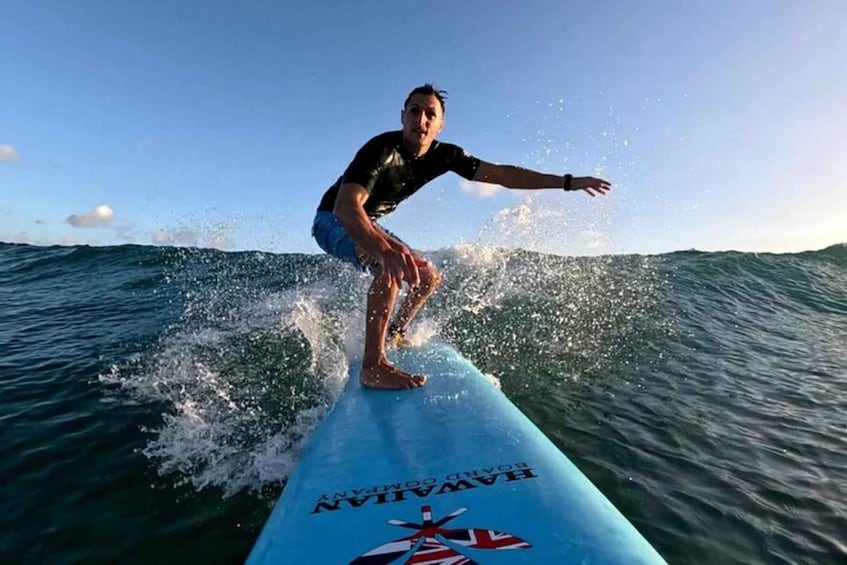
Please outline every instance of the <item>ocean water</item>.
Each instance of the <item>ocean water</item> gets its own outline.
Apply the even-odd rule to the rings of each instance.
[[[348,365],[362,347],[363,306],[368,280],[333,259],[321,256],[144,247],[38,247],[0,243],[0,559],[0,563],[234,563],[245,559],[315,424],[343,387]],[[797,255],[681,252],[663,255],[569,258],[517,250],[463,246],[430,254],[445,274],[445,284],[421,315],[413,333],[422,340],[436,333],[501,382],[504,391],[588,476],[671,563],[847,563],[847,245],[839,245]]]

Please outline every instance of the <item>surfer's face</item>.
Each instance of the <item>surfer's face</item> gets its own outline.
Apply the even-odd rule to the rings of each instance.
[[[401,120],[403,127],[403,138],[406,145],[415,154],[420,155],[426,152],[434,139],[443,127],[443,110],[439,101],[435,95],[415,94],[409,100],[401,115]]]

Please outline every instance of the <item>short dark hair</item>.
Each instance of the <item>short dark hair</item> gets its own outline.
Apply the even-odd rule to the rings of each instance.
[[[437,98],[442,108],[442,112],[446,111],[445,103],[447,98],[447,92],[444,90],[438,89],[433,85],[429,83],[424,84],[424,85],[414,88],[407,97],[404,103],[404,109],[408,106],[410,99],[417,94],[422,94],[427,96],[432,95]]]

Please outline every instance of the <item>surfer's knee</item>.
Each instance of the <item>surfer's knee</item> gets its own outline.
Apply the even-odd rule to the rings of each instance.
[[[433,267],[431,272],[432,276],[432,281],[431,286],[433,290],[437,289],[441,285],[443,277],[440,271]]]
[[[431,292],[436,290],[440,285],[442,281],[442,274],[431,263],[427,262],[425,266],[419,271],[421,275],[421,290],[425,292]]]

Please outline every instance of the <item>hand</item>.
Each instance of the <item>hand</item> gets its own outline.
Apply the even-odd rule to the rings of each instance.
[[[411,287],[417,287],[420,283],[420,277],[417,265],[414,256],[409,249],[404,246],[393,246],[385,251],[382,256],[382,264],[384,272],[387,274],[392,284],[396,284],[398,288],[405,279]]]
[[[611,183],[602,179],[591,177],[573,177],[571,183],[571,190],[583,190],[593,197],[596,195],[605,195],[611,188]]]

